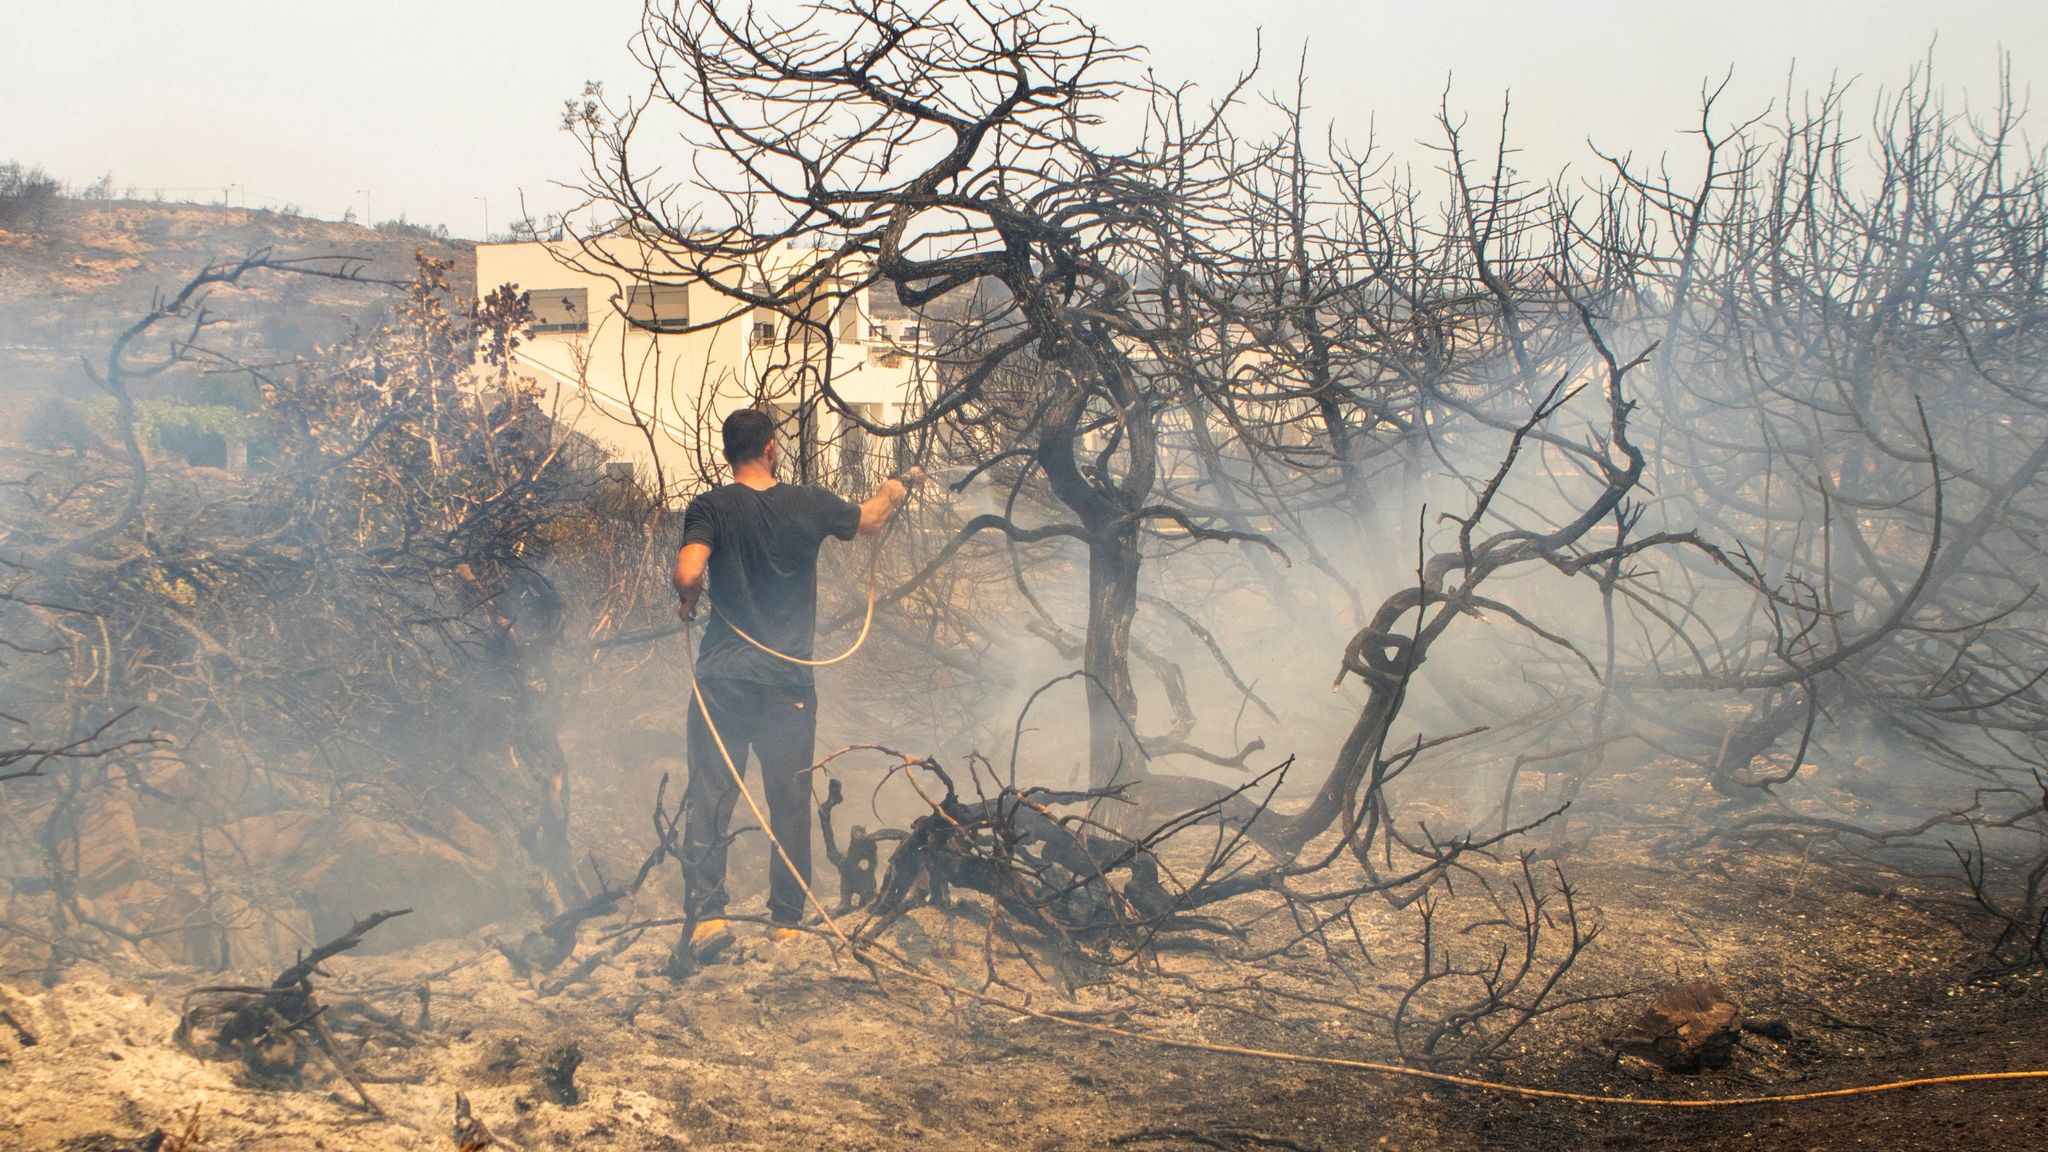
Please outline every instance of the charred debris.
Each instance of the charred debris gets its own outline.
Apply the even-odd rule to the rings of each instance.
[[[817,769],[832,944],[846,962],[911,963],[895,931],[916,908],[974,920],[985,943],[966,983],[1004,995],[1075,988],[1198,952],[1237,972],[1376,970],[1400,983],[1386,1008],[1351,1013],[1405,1062],[1436,1069],[1498,1065],[1535,1020],[1649,988],[1577,980],[1577,962],[1611,933],[1573,880],[1592,782],[1643,762],[1713,798],[1643,826],[1653,858],[1679,867],[1712,845],[1792,852],[1848,875],[1921,877],[1977,935],[1987,979],[2048,963],[2048,633],[2040,594],[2048,473],[2048,178],[2009,98],[1961,114],[1917,76],[1856,128],[1843,91],[1758,120],[1705,96],[1682,179],[1617,155],[1585,186],[1530,183],[1507,139],[1444,109],[1429,174],[1330,140],[1298,101],[1256,99],[1252,80],[1201,103],[1059,8],[856,1],[787,26],[711,3],[649,9],[646,47],[689,86],[570,109],[603,218],[706,267],[790,242],[836,255],[821,275],[730,287],[732,307],[830,331],[856,291],[888,291],[929,320],[931,392],[904,422],[873,426],[822,378],[799,376],[762,404],[839,408],[869,436],[904,441],[947,482],[875,571],[878,635],[850,701],[875,731]],[[232,331],[234,293],[265,277],[363,278],[351,259],[258,252],[208,267],[139,316],[89,372],[98,394],[90,442],[13,452],[0,483],[0,624],[9,747],[0,752],[1,949],[13,978],[61,982],[75,966],[168,965],[194,973],[178,1042],[276,1084],[323,1064],[375,1111],[365,1036],[412,1044],[433,1033],[432,975],[377,995],[417,998],[409,1018],[315,982],[396,912],[357,920],[353,900],[417,906],[411,941],[518,923],[489,946],[539,998],[590,987],[650,937],[684,986],[702,970],[680,914],[678,817],[664,776],[625,867],[608,877],[572,803],[618,768],[564,744],[573,709],[645,710],[688,693],[661,646],[674,498],[704,477],[622,482],[517,370],[533,317],[511,290],[464,299],[426,257],[380,324],[313,354],[278,359]],[[1021,645],[1069,670],[1031,693],[1006,739],[963,756],[906,748],[902,683]],[[151,443],[150,402],[228,386],[257,461],[235,477],[183,465]],[[1300,711],[1241,671],[1254,646],[1290,646],[1349,709],[1340,731],[1288,729]],[[1725,1061],[1742,1013],[1703,984],[1673,1009],[1720,1021],[1672,1064]],[[679,135],[717,159],[694,188],[651,184],[639,149]],[[1033,763],[1029,720],[1060,708],[1085,738],[1074,774]],[[1422,806],[1425,780],[1482,765],[1487,795],[1458,812]],[[851,765],[896,804],[852,824]],[[578,1051],[548,1056],[556,1100],[573,1105]],[[864,577],[850,569],[826,615],[858,616]],[[1137,145],[1102,127],[1111,104],[1152,127]],[[494,1141],[463,1099],[457,1140]],[[269,966],[267,985],[204,975]],[[1647,1015],[1640,1046],[1671,1048]]]

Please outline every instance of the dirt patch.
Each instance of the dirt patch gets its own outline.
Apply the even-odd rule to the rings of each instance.
[[[773,943],[745,926],[729,957],[677,987],[659,975],[669,940],[653,930],[562,995],[543,996],[479,938],[329,962],[331,1016],[390,1121],[368,1118],[334,1070],[311,1061],[290,1084],[257,1085],[235,1066],[200,1059],[171,1043],[186,974],[119,976],[77,968],[55,989],[14,986],[0,1001],[37,1043],[0,1038],[0,1143],[48,1149],[100,1132],[136,1134],[201,1108],[209,1146],[253,1149],[446,1149],[458,1090],[490,1131],[522,1148],[1213,1148],[1392,1148],[1907,1147],[1966,1140],[1973,1149],[2036,1149],[2048,1134],[2048,1098],[2038,1083],[1947,1087],[1837,1101],[1691,1113],[1525,1100],[1352,1072],[1197,1052],[1095,1034],[867,973],[818,937]],[[1611,929],[1571,978],[1578,991],[1643,989],[1534,1022],[1483,1076],[1589,1094],[1685,1097],[1765,1095],[1947,1073],[2048,1066],[2048,980],[1971,981],[1972,941],[1917,893],[1848,878],[1795,853],[1708,854],[1689,875],[1596,840],[1605,849],[1573,876]],[[1316,961],[1280,964],[1256,976],[1203,952],[1172,952],[1062,994],[1005,964],[994,992],[1017,1003],[1157,1035],[1360,1059],[1393,1058],[1372,1014],[1407,980],[1390,920],[1383,968],[1342,972]],[[1748,1017],[1783,1019],[1782,1035],[1743,1034],[1726,1069],[1677,1076],[1615,1053],[1615,1045],[1651,1001],[1644,975],[1713,978]],[[985,927],[971,910],[914,912],[883,942],[920,967],[981,987]]]

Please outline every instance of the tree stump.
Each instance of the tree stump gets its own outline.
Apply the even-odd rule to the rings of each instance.
[[[1723,1068],[1730,1062],[1744,1022],[1740,1010],[1715,983],[1695,982],[1672,986],[1660,992],[1632,1026],[1620,1045],[1620,1052],[1649,1060],[1669,1071],[1688,1071]]]

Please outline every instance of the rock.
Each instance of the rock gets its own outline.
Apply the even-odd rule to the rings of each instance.
[[[1706,981],[1675,985],[1660,992],[1633,1025],[1618,1047],[1622,1053],[1647,1059],[1672,1072],[1725,1067],[1729,1063],[1742,1028],[1742,1013],[1718,985]]]
[[[434,836],[402,823],[357,815],[286,811],[245,818],[208,834],[207,852],[216,867],[239,866],[269,882],[311,916],[312,935],[323,940],[346,930],[359,915],[379,907],[414,907],[417,913],[365,942],[363,953],[394,951],[433,939],[463,934],[491,922],[527,913],[525,901],[502,867],[497,847],[483,827],[451,813],[434,821]]]
[[[238,863],[258,872],[289,866],[303,851],[323,815],[304,812],[279,812],[247,817],[207,831],[205,841],[207,855],[217,867]]]
[[[125,799],[107,798],[89,806],[77,822],[76,887],[79,894],[88,897],[97,896],[138,879],[144,872],[141,844],[132,808]]]
[[[460,812],[451,809],[440,813],[434,823],[439,835],[463,853],[472,858],[478,866],[487,869],[496,868],[500,861],[500,850],[496,841],[484,827]]]
[[[160,883],[142,879],[122,886],[85,903],[90,913],[145,937],[137,946],[150,959],[169,964],[217,971],[231,968],[262,971],[281,969],[314,944],[312,918],[296,906],[256,908],[233,896],[223,896],[214,909],[222,924],[209,915],[195,881],[180,879]]]

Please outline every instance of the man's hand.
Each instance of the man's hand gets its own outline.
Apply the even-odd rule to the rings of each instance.
[[[677,609],[680,620],[686,625],[694,622],[697,606],[697,598],[686,596],[679,598]]]
[[[880,484],[871,498],[860,505],[860,517],[858,533],[865,536],[879,535],[902,504],[906,502],[913,485],[923,482],[925,474],[921,468],[912,466],[900,476],[887,479]]]
[[[912,466],[903,472],[884,481],[878,489],[878,494],[887,497],[893,507],[899,506],[907,500],[913,489],[925,480],[925,473],[920,467]]]

